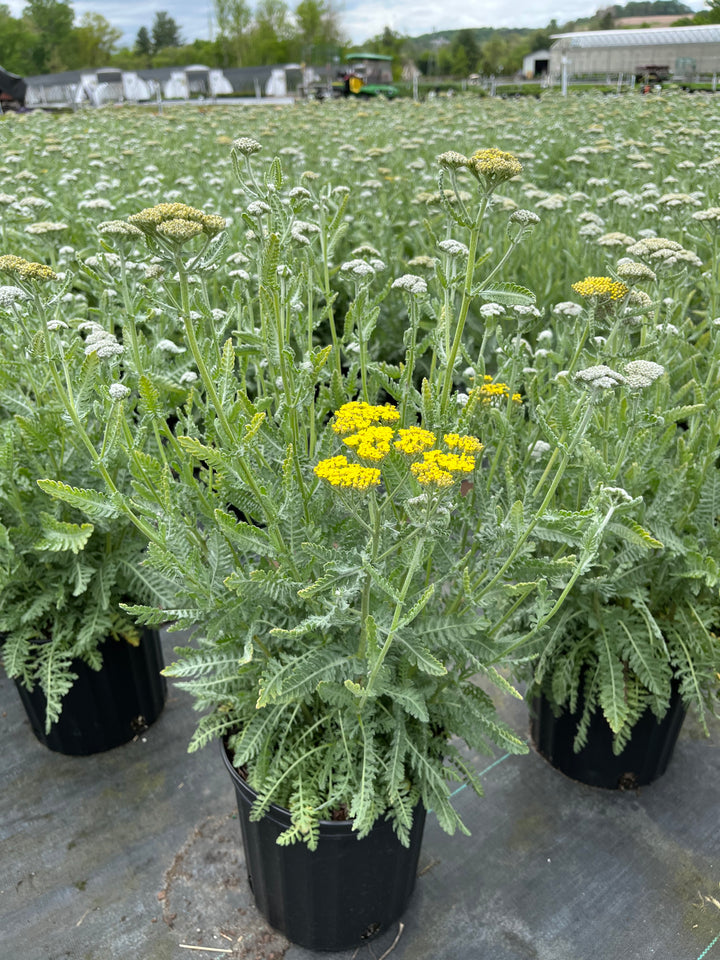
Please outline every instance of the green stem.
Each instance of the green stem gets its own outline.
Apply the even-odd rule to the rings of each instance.
[[[374,665],[359,704],[359,712],[363,709],[368,697],[372,690],[380,669],[389,650],[400,620],[405,600],[420,559],[420,555],[425,542],[424,538],[417,542],[398,600],[396,603],[392,622],[384,644]]]
[[[327,227],[324,204],[320,202],[321,232],[320,236],[323,265],[323,290],[325,298],[332,343],[335,372],[341,377],[341,362],[340,349],[336,330],[332,300],[332,293],[330,285]]]
[[[360,641],[358,649],[358,658],[365,658],[367,645],[367,621],[370,611],[370,596],[372,581],[372,577],[368,574],[364,583],[361,601],[361,624]],[[372,523],[372,539],[371,564],[377,563],[377,554],[380,537],[380,514],[377,504],[375,491],[370,491],[368,505]]]
[[[448,357],[441,397],[440,406],[442,416],[446,415],[448,402],[453,383],[454,367],[462,338],[469,308],[472,297],[472,284],[475,266],[475,260],[481,225],[487,206],[489,198],[486,194],[482,199],[476,220],[470,235],[467,267],[460,308],[453,340]]]
[[[584,434],[592,412],[592,401],[589,401],[577,432],[564,454],[555,476],[539,508],[535,512],[531,521],[516,543],[510,554],[495,575],[477,596],[479,601],[498,581],[510,567],[533,530],[540,521],[551,500],[564,473],[574,448]],[[476,581],[476,585],[479,585],[486,573],[483,573]]]

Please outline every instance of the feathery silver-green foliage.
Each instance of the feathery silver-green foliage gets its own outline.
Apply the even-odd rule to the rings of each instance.
[[[552,353],[532,378],[531,392],[542,397],[562,371],[563,381],[601,366],[616,370],[623,380],[615,386],[599,387],[581,377],[596,399],[584,439],[585,455],[582,470],[568,469],[558,487],[555,500],[564,505],[580,502],[595,488],[617,504],[595,556],[570,591],[557,618],[540,634],[528,635],[528,650],[540,655],[533,667],[531,696],[540,689],[555,707],[578,713],[576,750],[585,745],[591,713],[601,710],[613,732],[615,752],[621,752],[639,718],[648,708],[662,718],[676,689],[687,706],[695,706],[704,725],[704,710],[717,711],[718,669],[720,665],[719,614],[720,489],[718,471],[720,436],[720,327],[707,313],[687,314],[679,325],[658,324],[652,312],[638,321],[629,294],[611,308],[592,297],[581,321],[581,337],[558,321]],[[560,437],[571,428],[572,419],[557,406],[558,418],[546,427]],[[534,531],[548,552],[558,538],[544,520]],[[658,300],[662,295],[662,280],[653,292]]]
[[[145,564],[175,584],[175,609],[132,604],[125,607],[142,624],[171,620],[177,629],[192,628],[194,641],[165,672],[192,693],[201,717],[191,750],[221,735],[258,795],[253,815],[259,818],[271,802],[288,806],[294,822],[282,841],[316,843],[318,821],[344,811],[362,837],[378,817],[390,816],[405,843],[417,802],[433,810],[445,830],[464,829],[449,800],[453,781],[481,789],[476,775],[456,744],[463,740],[473,751],[526,750],[526,746],[498,717],[490,697],[475,681],[482,674],[506,693],[513,690],[495,668],[519,613],[540,626],[551,616],[561,594],[593,559],[612,511],[604,497],[593,495],[563,511],[552,510],[553,493],[579,452],[595,404],[587,392],[564,384],[537,401],[537,415],[547,425],[562,415],[569,420],[545,483],[521,500],[505,467],[506,449],[525,447],[536,434],[520,394],[523,314],[534,298],[524,287],[494,281],[495,268],[479,279],[483,222],[492,188],[480,182],[472,214],[449,207],[449,224],[468,242],[465,262],[427,226],[430,250],[439,254],[436,280],[382,278],[385,266],[370,248],[358,251],[354,260],[337,262],[333,251],[347,226],[348,194],[312,180],[303,189],[286,178],[276,158],[261,176],[254,160],[235,154],[245,208],[243,249],[247,278],[221,293],[222,318],[210,311],[215,240],[146,238],[164,268],[164,283],[156,292],[166,332],[195,368],[183,405],[174,409],[147,363],[146,336],[131,319],[137,311],[126,300],[123,343],[135,362],[139,398],[122,402],[138,418],[135,429],[113,431],[112,451],[123,450],[133,478],[131,495],[108,486],[109,500],[131,516],[150,541]],[[313,471],[318,462],[344,453],[361,465],[332,427],[334,411],[353,400],[396,407],[399,427],[418,425],[433,432],[441,449],[445,434],[480,436],[485,448],[471,471],[445,485],[418,482],[409,466],[420,458],[395,449],[361,464],[382,470],[382,484],[356,490],[321,480]],[[400,289],[408,319],[400,362],[391,363],[378,353],[376,330],[381,304],[393,288]],[[480,345],[465,341],[471,304],[501,302],[510,312],[502,325],[486,324]],[[551,558],[537,552],[535,527],[545,521],[558,535]],[[528,224],[510,221],[501,263],[527,235]],[[122,360],[112,358],[96,368],[100,392]],[[78,503],[86,494],[55,487],[55,494]],[[166,206],[143,214],[149,223],[168,212]],[[66,390],[69,417],[83,421]],[[92,456],[107,485],[102,456],[97,449]],[[88,510],[97,511],[97,493],[88,496]],[[496,342],[500,369],[488,359]],[[471,361],[472,376],[459,373]]]
[[[47,295],[28,280],[25,299],[0,308],[0,630],[4,670],[29,689],[39,686],[46,699],[45,721],[47,731],[61,714],[63,698],[75,680],[74,663],[81,660],[94,669],[102,667],[104,642],[140,643],[140,630],[118,605],[129,598],[160,603],[160,579],[153,571],[139,567],[146,541],[115,499],[92,488],[99,482],[83,438],[96,445],[105,470],[118,490],[132,481],[123,458],[117,456],[116,434],[129,426],[106,388],[98,391],[97,366],[103,362],[78,333],[76,348],[65,352],[59,341],[70,329],[64,321],[57,323],[61,291]],[[72,395],[77,415],[84,421],[83,433],[74,429],[56,386]],[[108,338],[113,328],[112,316],[107,318]]]

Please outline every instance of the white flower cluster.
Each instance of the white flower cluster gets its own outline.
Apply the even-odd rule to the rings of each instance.
[[[675,193],[667,193],[660,196],[657,201],[657,204],[671,208],[683,206],[701,206],[701,201],[697,194]],[[704,196],[702,193],[700,196]]]
[[[25,228],[25,232],[29,234],[38,235],[61,232],[67,229],[67,225],[63,222],[40,221],[35,223],[28,224]]]
[[[535,213],[529,210],[523,209],[516,209],[511,215],[509,219],[510,223],[518,223],[524,226],[529,226],[534,225],[540,222],[540,217]]]
[[[31,295],[19,287],[11,285],[0,286],[0,308],[7,309],[11,307],[16,303],[31,299]]]
[[[439,242],[438,245],[439,249],[445,253],[453,257],[467,257],[469,252],[468,247],[459,241],[452,239],[446,239]]]
[[[116,270],[120,268],[121,264],[121,259],[119,255],[107,252],[97,255],[91,255],[85,259],[84,264],[92,269],[105,268],[109,270]]]
[[[533,460],[538,460],[551,450],[551,446],[545,441],[541,440],[537,440],[530,450],[530,455]]]
[[[179,354],[186,352],[186,348],[178,345],[168,339],[160,339],[156,345],[156,349],[166,353]]]
[[[575,373],[575,379],[583,382],[594,388],[605,389],[613,388],[618,385],[626,382],[626,378],[621,374],[604,364],[591,366]]]
[[[85,354],[90,355],[95,352],[99,358],[105,358],[119,355],[123,353],[124,349],[113,334],[103,328],[102,325],[94,321],[85,321],[77,328],[82,331],[86,330],[90,331],[85,341]]]
[[[129,388],[118,382],[113,382],[109,388],[109,395],[113,401],[119,401],[127,397],[131,392]]]
[[[79,209],[98,209],[112,211],[116,209],[112,202],[103,197],[96,197],[79,201],[78,206]]]
[[[251,216],[260,216],[266,213],[271,213],[271,208],[267,203],[261,200],[257,200],[250,203],[247,208],[247,213]]]
[[[618,276],[625,280],[636,281],[649,280],[653,281],[657,279],[656,274],[646,265],[633,260],[629,258],[623,258],[618,261],[616,271]]]
[[[355,277],[361,278],[374,275],[375,271],[371,265],[363,260],[357,259],[341,263],[340,271]]]
[[[247,137],[240,137],[233,141],[232,145],[232,149],[243,155],[248,157],[262,149],[261,144],[253,138]]]
[[[692,215],[693,219],[700,221],[718,222],[720,222],[720,207],[711,207],[704,210],[694,212]]]
[[[574,317],[581,315],[583,311],[582,305],[571,301],[563,301],[556,304],[553,308],[553,313],[562,316],[567,316]]]
[[[429,269],[434,269],[438,259],[427,255],[421,254],[407,261],[407,265],[411,267],[423,267]]]
[[[702,261],[696,254],[683,248],[681,244],[676,241],[661,237],[647,237],[627,248],[626,252],[634,257],[638,257],[652,260],[654,264],[661,265],[668,267],[685,262],[695,266],[702,266]]]
[[[598,237],[596,242],[600,245],[609,247],[618,246],[628,247],[636,243],[636,240],[628,235],[621,232],[610,232]]]
[[[632,388],[643,388],[649,386],[665,372],[665,368],[661,365],[652,361],[644,360],[636,360],[626,363],[624,370],[627,384]]]
[[[320,229],[316,224],[300,220],[295,220],[292,225],[291,232],[292,239],[308,246],[311,242],[308,234],[319,233]]]
[[[479,312],[483,318],[487,318],[504,315],[506,312],[503,306],[494,302],[489,302],[481,305],[479,308]]]
[[[417,275],[409,274],[405,274],[393,281],[392,288],[402,289],[412,294],[417,295],[425,294],[427,291],[427,284],[425,280]]]

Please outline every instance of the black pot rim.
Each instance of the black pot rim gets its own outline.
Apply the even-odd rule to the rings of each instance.
[[[240,774],[231,761],[224,738],[220,738],[219,742],[223,760],[234,784],[241,789],[248,799],[254,801],[257,797],[257,793]],[[348,819],[346,820],[319,820],[319,826],[321,834],[326,835],[345,836],[356,831],[353,828],[354,820]],[[292,824],[290,810],[271,802],[264,816],[273,821],[284,828],[289,828]],[[381,814],[378,820],[383,819]]]

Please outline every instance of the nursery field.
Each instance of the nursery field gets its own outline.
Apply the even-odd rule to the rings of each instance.
[[[96,228],[100,222],[123,218],[155,203],[180,201],[230,219],[227,254],[213,278],[233,301],[243,297],[248,249],[242,192],[232,174],[229,146],[236,137],[251,136],[263,146],[255,161],[260,171],[277,155],[289,182],[340,201],[350,192],[343,218],[349,225],[333,250],[334,266],[353,258],[352,250],[367,243],[384,265],[378,272],[377,288],[407,272],[426,276],[433,264],[416,259],[440,254],[424,223],[443,231],[446,218],[439,202],[437,154],[452,150],[464,153],[492,145],[513,153],[523,162],[522,174],[495,192],[483,242],[501,248],[510,210],[524,207],[542,218],[529,247],[507,265],[500,279],[510,279],[533,290],[540,313],[548,321],[557,303],[573,299],[571,284],[587,275],[602,275],[633,242],[658,235],[677,241],[699,259],[686,258],[686,271],[671,270],[657,314],[664,321],[682,314],[693,295],[715,314],[714,253],[717,221],[712,214],[692,218],[716,204],[720,169],[720,110],[715,99],[669,94],[655,98],[584,97],[535,101],[456,100],[427,103],[300,103],[293,107],[164,111],[162,117],[131,108],[60,116],[6,116],[0,126],[2,251],[74,271],[84,289],[72,288],[74,317],[97,304],[106,286],[91,275],[102,248]],[[396,289],[384,303],[377,353],[402,330],[402,298]],[[302,260],[303,248],[317,228],[317,222],[293,241],[293,255]],[[133,286],[152,285],[139,265],[131,270]],[[313,223],[312,207],[303,206],[304,222]]]
[[[720,100],[672,92],[656,96],[545,96],[541,101],[456,98],[429,102],[308,102],[284,107],[114,108],[59,115],[5,115],[0,122],[0,632],[4,670],[1,722],[13,744],[4,757],[0,836],[10,853],[5,943],[29,959],[217,956],[296,960],[313,955],[265,927],[246,888],[231,788],[211,740],[222,739],[262,813],[275,803],[291,812],[281,843],[313,846],[327,822],[349,820],[364,838],[385,817],[405,844],[419,804],[431,812],[407,925],[341,956],[493,960],[713,960],[720,955],[720,849],[717,832],[720,593]],[[59,757],[35,743],[11,682],[43,688],[48,733],[83,661],[98,671],[109,636],[139,644],[138,625],[162,628],[170,696],[164,715],[132,742],[93,757]],[[618,767],[606,783],[563,776],[528,747],[528,708],[515,684],[552,716],[575,714],[570,755],[589,744],[599,719],[612,763],[630,747],[636,725],[691,707],[668,774]],[[170,652],[175,630],[191,645]]]

